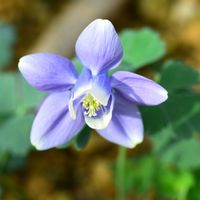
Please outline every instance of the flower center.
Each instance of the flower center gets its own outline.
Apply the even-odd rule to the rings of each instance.
[[[84,114],[90,117],[94,117],[98,114],[96,112],[99,110],[102,105],[101,104],[98,100],[91,95],[89,94],[88,94],[81,100],[82,104],[82,107],[85,109]]]

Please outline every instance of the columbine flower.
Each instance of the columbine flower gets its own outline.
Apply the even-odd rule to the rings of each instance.
[[[109,69],[118,66],[122,59],[123,53],[122,47],[119,38],[111,22],[107,20],[97,19],[87,26],[80,35],[76,43],[76,54],[84,67],[79,77],[72,63],[66,58],[57,55],[46,53],[39,53],[25,56],[20,59],[19,68],[24,77],[30,85],[39,90],[50,93],[42,103],[33,123],[31,134],[31,142],[37,149],[42,150],[47,149],[61,145],[69,141],[76,136],[83,127],[85,123],[90,127],[98,132],[104,138],[114,143],[130,148],[143,141],[143,125],[140,113],[136,105],[158,105],[167,99],[167,91],[153,81],[139,75],[132,73],[123,71],[119,71],[109,77],[107,73]]]

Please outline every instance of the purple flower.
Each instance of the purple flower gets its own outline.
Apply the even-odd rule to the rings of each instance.
[[[37,149],[42,150],[47,149],[61,145],[69,141],[78,134],[85,124],[94,129],[104,138],[114,143],[130,148],[143,141],[143,125],[140,113],[136,105],[157,105],[163,102],[167,99],[167,91],[153,81],[139,75],[133,73],[122,71],[115,72],[110,78],[107,74],[108,70],[119,65],[123,56],[123,50],[117,34],[111,22],[107,20],[97,19],[87,26],[80,35],[76,43],[76,54],[84,67],[79,77],[71,61],[58,55],[46,53],[39,53],[25,56],[20,59],[19,65],[19,69],[24,77],[30,85],[39,90],[50,93],[43,102],[34,120],[31,132],[31,142]]]

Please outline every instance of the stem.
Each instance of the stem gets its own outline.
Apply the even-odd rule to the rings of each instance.
[[[126,152],[127,152],[126,148],[122,147],[119,147],[117,160],[116,173],[116,199],[119,200],[125,200],[125,195],[126,195],[124,184],[125,186],[125,168],[126,156]]]

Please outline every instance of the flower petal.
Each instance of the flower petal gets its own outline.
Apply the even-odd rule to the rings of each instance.
[[[73,102],[80,97],[87,94],[90,94],[98,100],[102,105],[106,106],[110,97],[111,93],[111,90],[110,79],[106,73],[102,73],[96,76],[97,77],[92,77],[92,75],[89,69],[85,68],[84,68],[74,87],[71,92],[71,96],[69,104],[69,108],[71,116],[74,120],[76,117],[76,112],[74,109]]]
[[[86,69],[88,68],[83,68],[83,69],[77,81],[72,90],[73,99],[76,99],[85,93],[86,91],[91,90],[92,84],[92,76],[90,70]]]
[[[88,117],[87,115],[83,116],[85,117],[85,121],[88,126],[93,129],[97,129],[97,130],[106,128],[108,125],[112,117],[113,108],[114,104],[114,97],[115,96],[111,95],[107,106],[103,107],[99,112],[96,117]]]
[[[24,77],[28,82],[28,83],[34,87],[39,90],[48,92],[65,90],[72,86],[76,81],[78,75],[71,61],[64,57],[58,55],[46,53],[35,53],[37,54],[33,54],[25,56],[21,58],[18,65],[21,72]]]
[[[37,114],[33,123],[31,134],[31,141],[34,146],[39,150],[43,150],[58,146],[63,144],[71,140],[82,128],[84,124],[84,120],[83,118],[82,111],[79,107],[76,120],[72,120],[69,114],[68,107],[69,96],[69,92],[56,93],[50,94],[44,101],[41,106]]]
[[[122,95],[126,98],[134,102],[135,103],[142,105],[157,105],[165,101],[168,97],[167,91],[162,87],[158,84],[151,80],[139,75],[130,72],[118,71],[112,75],[111,82],[112,87],[114,88]]]
[[[92,76],[90,70],[86,69],[88,68],[83,68],[83,70],[80,75],[74,87],[71,92],[71,97],[69,101],[69,111],[72,118],[75,119],[76,117],[76,112],[74,108],[74,101],[80,97],[80,96],[84,95],[87,91],[91,90],[92,84]]]
[[[121,61],[123,54],[122,46],[119,39],[114,27],[111,22],[107,20],[97,19],[88,25],[80,35],[76,43],[76,52],[77,56],[85,67],[89,68],[92,72],[93,75],[96,75],[101,72],[109,69],[110,68],[117,66]]]
[[[90,90],[90,94],[96,98],[102,105],[106,106],[110,97],[111,93],[111,88],[110,79],[106,73],[101,73],[103,74],[100,74],[93,78],[91,92]]]
[[[101,136],[110,141],[117,144],[121,145],[125,147],[132,148],[143,141],[143,125],[140,113],[138,109],[134,104],[118,95],[115,98],[115,103],[113,111],[112,118],[110,122],[106,128],[101,130],[97,130],[97,131]]]

